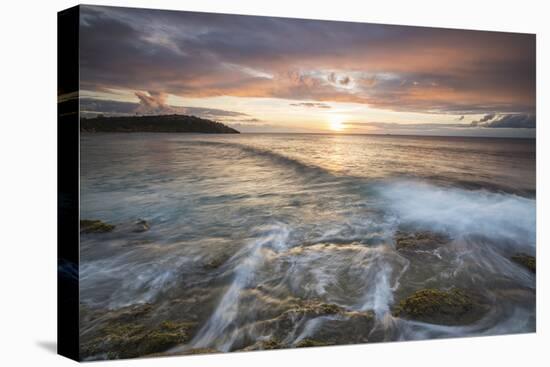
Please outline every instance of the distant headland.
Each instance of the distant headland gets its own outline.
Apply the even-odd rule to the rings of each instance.
[[[241,132],[218,122],[193,116],[172,114],[174,115],[153,115],[112,117],[100,116],[93,118],[80,118],[80,132],[152,132],[175,133],[214,133],[218,134],[225,133],[230,133],[237,134]]]

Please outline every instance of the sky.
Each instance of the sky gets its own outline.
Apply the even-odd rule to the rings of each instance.
[[[535,35],[525,34],[326,21],[127,8],[81,6],[80,53],[80,96],[81,112],[84,117],[97,115],[190,114],[219,121],[244,132],[275,132],[484,136],[507,137],[534,137],[536,122],[536,70]]]

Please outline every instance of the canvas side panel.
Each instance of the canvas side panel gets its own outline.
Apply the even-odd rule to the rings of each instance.
[[[58,156],[58,228],[58,312],[57,333],[58,353],[74,360],[79,360],[79,203],[79,102],[78,98],[79,88],[79,7],[74,7],[58,13]]]

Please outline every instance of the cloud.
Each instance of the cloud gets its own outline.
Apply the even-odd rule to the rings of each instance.
[[[82,23],[80,48],[82,88],[92,91],[115,89],[138,90],[189,97],[236,96],[361,103],[378,108],[401,111],[467,114],[514,113],[535,113],[535,35],[337,22],[139,9],[81,6]],[[150,92],[142,106],[152,109],[165,108]]]
[[[325,109],[329,109],[332,107],[331,106],[325,103],[311,102],[301,102],[299,103],[291,103],[290,106],[298,107],[317,108]]]
[[[141,115],[152,114],[158,115],[159,114],[169,114],[176,113],[176,109],[166,105],[166,100],[167,96],[165,93],[153,91],[149,91],[147,95],[145,92],[136,91],[135,95],[139,100],[139,105],[134,112]]]
[[[515,128],[536,129],[536,116],[532,114],[508,114],[504,115],[492,116],[491,118],[485,119],[486,116],[479,121],[472,125],[477,126],[491,128]]]
[[[495,115],[496,114],[488,114],[486,115],[479,120],[479,122],[483,123],[484,122],[490,121],[490,120],[494,119]]]
[[[112,116],[119,116],[141,114],[182,114],[193,115],[209,119],[227,121],[236,120],[252,120],[253,118],[246,114],[241,112],[210,108],[194,107],[176,106],[166,105],[164,97],[155,97],[140,92],[135,94],[140,98],[140,103],[115,101],[89,98],[80,98],[80,110],[83,115],[91,117],[101,114]]]
[[[244,123],[257,123],[263,121],[257,118],[250,118],[248,119],[241,119],[240,121]]]
[[[351,79],[348,75],[339,76],[334,72],[330,72],[327,77],[327,79],[330,83],[345,86],[351,83]]]
[[[349,76],[347,76],[343,78],[338,81],[341,85],[347,85],[349,84],[351,80]]]
[[[482,117],[479,121],[475,121],[469,124],[465,123],[402,123],[380,122],[347,122],[343,124],[352,127],[398,130],[415,131],[423,131],[449,129],[469,129],[476,128],[480,129],[487,128],[499,128],[518,129],[516,128],[533,129],[536,127],[536,116],[528,114],[513,114],[501,115],[489,114]]]
[[[89,115],[93,115],[102,114],[113,116],[122,115],[131,115],[135,114],[135,112],[139,105],[137,103],[129,102],[125,102],[109,100],[96,99],[88,98],[81,98],[79,102],[80,102],[80,109],[81,113],[85,113]]]
[[[494,119],[496,116],[496,114],[492,113],[493,114],[488,114],[484,115],[481,119],[472,121],[471,124],[473,126],[477,126],[482,125],[487,122]]]

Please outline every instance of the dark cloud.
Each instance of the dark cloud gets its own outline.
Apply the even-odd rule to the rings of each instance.
[[[116,101],[110,100],[106,100],[87,98],[80,98],[80,109],[81,113],[86,113],[95,115],[102,114],[114,116],[119,115],[134,115],[139,105],[137,103]]]
[[[223,96],[272,97],[299,100],[354,102],[391,110],[465,114],[516,113],[533,114],[535,109],[535,35],[412,27],[200,13],[82,6],[81,50],[81,88],[93,91],[120,89],[150,91],[192,97]],[[153,109],[166,107],[150,100],[141,103]],[[148,93],[145,99],[156,97]]]
[[[341,85],[347,85],[349,84],[351,80],[350,77],[347,76],[343,78],[338,81]]]
[[[301,102],[299,103],[291,103],[290,106],[299,107],[318,108],[325,109],[329,109],[332,107],[331,106],[325,103],[309,102]]]
[[[251,118],[247,119],[241,119],[240,121],[244,123],[256,123],[261,122],[261,120],[257,118]]]
[[[463,114],[462,116],[458,117],[457,120],[458,121],[463,121],[465,117]]]
[[[488,114],[484,115],[481,119],[473,121],[472,122],[471,124],[474,126],[482,125],[487,122],[494,119],[496,116],[496,114],[492,113],[494,114]]]
[[[472,125],[475,126],[491,128],[521,128],[532,129],[536,128],[536,116],[531,114],[510,114],[504,115],[493,116],[489,118],[485,119],[488,115],[476,122],[473,122]]]

